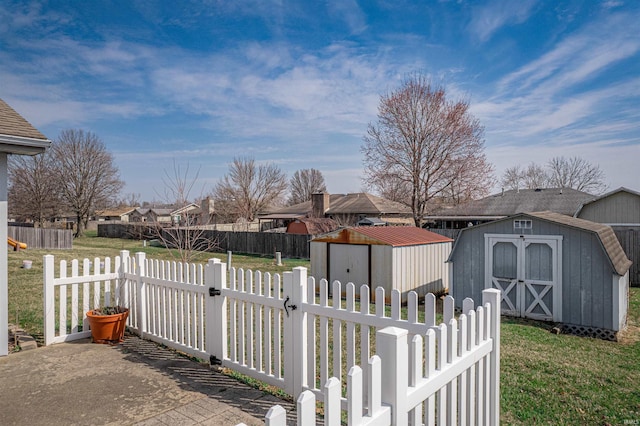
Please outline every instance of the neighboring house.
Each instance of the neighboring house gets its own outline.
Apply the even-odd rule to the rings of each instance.
[[[365,217],[358,221],[357,226],[386,226],[387,224],[386,222],[378,218],[373,217]]]
[[[130,207],[120,207],[122,208],[109,209],[96,212],[95,220],[100,222],[105,221],[112,221],[129,222],[130,214],[136,210],[136,208]]]
[[[74,229],[77,222],[77,215],[72,212],[63,212],[58,214],[58,215],[51,219],[51,223],[52,223],[54,227],[68,229]]]
[[[7,186],[8,178],[8,155],[36,155],[45,151],[51,145],[51,141],[40,132],[5,102],[0,98],[0,356],[8,356],[8,277],[7,273],[8,267],[8,246],[2,242],[8,239],[8,232],[7,228],[8,214]]]
[[[449,266],[445,263],[451,251],[452,240],[438,234],[416,227],[366,227],[346,228],[312,238],[310,248],[311,274],[316,280],[327,279],[330,284],[337,280],[341,282],[343,293],[348,282],[355,283],[357,295],[361,285],[367,284],[374,293],[378,287],[384,288],[386,301],[390,299],[392,290],[397,288],[401,293],[402,302],[406,301],[409,292],[414,291],[422,298],[429,292],[439,294],[445,292],[449,286]]]
[[[145,219],[144,221],[152,224],[171,225],[172,223],[172,218],[171,214],[173,211],[173,209],[165,208],[149,208],[145,214]]]
[[[461,229],[471,226],[507,217],[518,213],[540,211],[550,211],[570,216],[574,215],[582,205],[594,199],[594,195],[568,188],[547,188],[545,189],[524,189],[503,191],[478,200],[474,200],[452,207],[439,209],[424,217],[426,223],[425,227],[439,229]]]
[[[412,213],[410,208],[402,204],[366,193],[338,194],[319,193],[312,195],[312,200],[272,211],[268,214],[258,217],[260,224],[267,221],[272,223],[271,227],[285,226],[293,220],[307,217],[314,218],[328,218],[332,219],[342,226],[355,226],[362,218],[376,218],[393,225],[413,225]]]
[[[327,233],[336,230],[341,227],[333,220],[328,218],[299,218],[289,223],[286,229],[286,233],[292,234],[311,235],[317,235]]]
[[[212,223],[215,216],[213,209],[213,201],[208,198],[203,200],[200,206],[194,203],[190,203],[180,208],[161,208],[157,207],[149,208],[137,208],[129,212],[129,222],[136,223],[146,222],[151,223],[158,223],[164,225],[191,226],[196,225],[204,225]]]
[[[191,226],[198,225],[200,221],[201,209],[198,205],[193,203],[189,203],[189,204],[171,211],[170,213],[171,219],[171,224],[178,226]]]
[[[145,222],[147,218],[146,214],[148,213],[149,209],[147,208],[142,208],[138,207],[131,212],[129,214],[129,222],[138,223]]]
[[[552,212],[518,213],[506,218],[463,229],[456,240],[449,258],[451,265],[451,293],[458,304],[466,297],[477,298],[485,288],[498,288],[502,294],[502,314],[558,323],[560,328],[566,332],[615,340],[617,332],[625,328],[628,308],[628,271],[631,264],[609,226]]]
[[[578,209],[573,216],[615,227],[622,228],[640,228],[640,193],[623,187],[622,187],[598,197],[585,202]]]
[[[577,211],[573,216],[611,226],[628,258],[633,262],[630,272],[630,284],[636,286],[640,286],[640,193],[623,187],[586,202]]]

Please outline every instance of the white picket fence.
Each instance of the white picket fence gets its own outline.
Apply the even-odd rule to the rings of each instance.
[[[399,292],[393,290],[389,306],[382,288],[376,289],[374,305],[370,303],[369,287],[361,286],[357,294],[354,284],[332,283],[331,297],[326,279],[316,283],[301,266],[281,275],[232,269],[214,258],[205,266],[147,259],[142,252],[131,257],[123,250],[112,265],[110,259],[84,260],[82,274],[75,259],[70,266],[62,260],[57,279],[53,255],[45,256],[45,344],[84,338],[88,335],[85,313],[91,308],[117,301],[131,308],[128,328],[142,336],[198,357],[204,358],[283,389],[291,395],[300,396],[298,411],[299,420],[312,415],[310,399],[324,401],[328,425],[336,411],[347,411],[357,424],[499,424],[499,390],[500,294],[495,290],[483,291],[483,305],[475,308],[470,298],[463,301],[463,314],[456,318],[454,314],[454,300],[448,296],[443,303],[443,323],[436,325],[436,298],[428,294],[421,313],[416,294],[410,292],[404,318]],[[267,419],[267,424],[278,424],[278,409],[273,409]],[[381,387],[375,374],[376,362],[381,363]],[[356,364],[367,366],[368,374],[362,374]],[[350,389],[343,398],[342,387]],[[374,337],[376,357],[371,349]],[[84,319],[80,329],[78,318]],[[71,324],[66,320],[71,312]]]

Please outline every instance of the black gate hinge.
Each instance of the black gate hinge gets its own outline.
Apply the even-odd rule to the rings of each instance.
[[[212,297],[221,295],[221,290],[217,289],[213,287],[210,287],[209,290],[209,296]]]

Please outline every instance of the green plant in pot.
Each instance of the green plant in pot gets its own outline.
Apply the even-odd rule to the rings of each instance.
[[[86,315],[89,323],[93,343],[115,344],[121,342],[123,339],[129,312],[129,308],[118,305],[113,306],[105,306],[88,311]]]

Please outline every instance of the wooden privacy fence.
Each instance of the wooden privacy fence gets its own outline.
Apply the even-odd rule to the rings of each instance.
[[[633,262],[629,271],[629,277],[630,285],[635,286],[640,286],[640,229],[628,229],[613,227],[615,234],[628,258]]]
[[[195,229],[191,230],[185,228],[184,231],[197,234],[199,238],[208,240],[216,251],[230,251],[240,253],[267,255],[272,255],[276,252],[281,252],[283,257],[308,259],[310,255],[310,241],[313,236],[282,233],[260,232],[243,232],[208,230]],[[152,239],[157,237],[158,230],[154,231],[152,226],[142,224],[98,224],[98,237]]]
[[[443,322],[438,325],[436,319],[436,298],[428,294],[421,312],[416,293],[410,292],[406,309],[401,309],[400,294],[396,289],[391,294],[391,304],[385,304],[384,289],[375,290],[375,303],[370,303],[370,290],[365,285],[359,288],[357,299],[354,284],[333,283],[330,297],[328,281],[308,278],[306,268],[298,267],[282,275],[231,269],[217,259],[210,260],[206,266],[148,259],[141,252],[132,257],[123,250],[113,263],[108,259],[83,260],[81,272],[79,261],[61,262],[57,279],[53,255],[45,255],[45,344],[87,337],[86,310],[109,303],[123,303],[131,309],[127,326],[139,335],[201,358],[207,359],[280,388],[296,397],[300,396],[305,407],[311,399],[323,401],[329,410],[327,424],[333,424],[336,411],[345,411],[359,421],[352,424],[456,424],[497,424],[499,419],[500,293],[496,290],[484,290],[483,305],[475,308],[471,299],[463,300],[463,313],[455,318],[453,297],[446,297],[443,306]],[[336,388],[353,388],[336,403]],[[298,415],[311,418],[311,408],[300,408]],[[367,374],[358,373],[358,364],[367,367]]]
[[[73,231],[67,230],[44,228],[23,227],[13,226],[8,226],[8,237],[27,244],[27,248],[36,249],[73,249]]]

